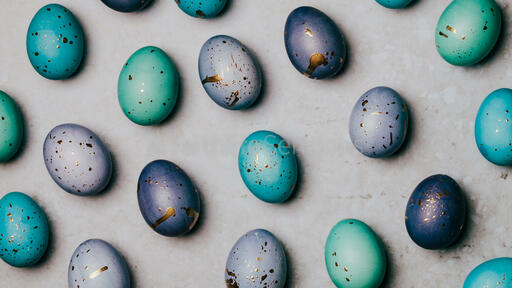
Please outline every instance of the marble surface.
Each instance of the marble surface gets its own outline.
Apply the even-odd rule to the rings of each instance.
[[[1,6],[0,87],[19,102],[26,120],[26,140],[18,156],[7,164],[0,164],[0,194],[19,190],[35,198],[49,216],[52,234],[49,250],[43,261],[33,268],[19,269],[0,263],[0,287],[66,287],[68,262],[74,249],[87,238],[101,238],[110,242],[124,255],[130,267],[135,287],[223,287],[225,262],[232,246],[243,233],[256,228],[269,229],[283,242],[289,261],[289,287],[334,287],[326,272],[323,256],[324,243],[331,227],[339,220],[349,217],[359,218],[373,227],[386,243],[390,267],[384,287],[460,287],[470,270],[484,260],[500,256],[512,256],[511,217],[511,168],[493,166],[479,154],[473,136],[474,119],[481,101],[494,89],[511,86],[512,66],[511,8],[506,0],[499,0],[506,21],[502,39],[491,56],[479,65],[466,68],[454,67],[443,61],[434,47],[434,31],[438,18],[451,0],[418,0],[408,9],[396,11],[386,9],[371,0],[273,1],[232,0],[221,17],[211,20],[199,20],[184,14],[171,0],[158,0],[142,13],[122,14],[109,9],[98,0],[59,0],[81,20],[87,39],[87,52],[84,64],[76,76],[67,81],[50,81],[39,76],[30,65],[25,50],[26,31],[32,16],[48,1],[36,0],[3,1]],[[79,123],[95,131],[111,151],[114,159],[114,176],[108,190],[96,197],[82,198],[66,193],[55,184],[46,171],[42,154],[43,141],[50,128],[65,122]],[[175,62],[181,75],[182,85],[178,106],[167,121],[156,127],[136,126],[123,115],[117,99],[117,77],[126,59],[136,50],[144,45],[156,45],[166,51]],[[146,225],[138,209],[135,181],[145,164],[160,157],[178,164],[189,174],[200,190],[203,209],[198,227],[186,237],[166,238],[157,234]],[[229,111],[219,107],[205,94],[198,76],[197,59],[202,44],[214,34],[228,34],[240,40],[254,52],[263,68],[266,83],[262,99],[249,111]],[[427,251],[416,246],[409,238],[404,225],[405,203],[414,188],[424,177],[444,172],[458,181],[469,199],[470,212],[465,235],[455,246],[443,251]],[[349,45],[348,64],[339,77],[324,81],[310,80],[296,72],[286,55],[283,34],[286,17],[296,6],[311,4],[328,13],[344,32]],[[237,169],[237,152],[244,138],[257,129],[269,129],[277,132],[294,145],[301,164],[300,183],[294,197],[282,205],[267,204],[258,200],[245,188]],[[383,160],[367,159],[353,147],[348,134],[348,120],[353,104],[363,92],[377,85],[387,85],[400,92],[410,107],[412,124],[406,145],[396,156]]]

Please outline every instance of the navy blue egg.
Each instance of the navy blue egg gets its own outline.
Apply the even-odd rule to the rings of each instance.
[[[200,201],[199,194],[192,182],[186,173],[174,163],[164,160],[158,160],[148,163],[141,173],[138,181],[137,194],[140,211],[148,225],[158,233],[167,236],[179,236],[191,231],[199,218],[200,208]]]
[[[464,225],[466,217],[466,201],[462,191],[454,179],[445,175],[433,175],[422,181],[415,189],[409,199],[406,210],[405,222],[407,230],[412,240],[418,245],[426,249],[441,249],[446,248],[454,243],[460,235]]]
[[[299,7],[290,13],[286,22],[285,29],[285,45],[290,60],[297,70],[309,78],[320,79],[334,76],[340,71],[343,66],[346,55],[346,46],[344,38],[342,34],[334,22],[325,14],[319,10],[312,7]]]
[[[149,4],[152,0],[101,0],[104,4],[113,9],[120,12],[133,12],[142,9]]]

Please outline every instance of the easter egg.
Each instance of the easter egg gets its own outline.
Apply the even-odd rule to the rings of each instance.
[[[152,2],[152,0],[101,0],[104,4],[113,9],[120,12],[134,12],[142,9]]]
[[[0,199],[0,258],[10,265],[16,267],[25,267],[33,265],[39,261],[45,253],[48,245],[49,233],[49,229],[47,217],[45,213],[41,208],[31,197],[19,192],[12,192],[7,194]]]
[[[297,181],[298,169],[296,156],[291,145],[287,142],[279,135],[270,131],[257,131],[248,136],[244,141],[239,150],[238,163],[240,174],[247,188],[258,198],[263,201],[271,203],[278,203],[283,202],[291,196]]]
[[[495,45],[501,32],[501,9],[494,0],[454,0],[444,11],[439,20],[436,28],[435,39],[437,49],[442,58],[451,64],[461,66],[472,65],[477,63],[484,59],[491,51]]]
[[[0,163],[8,161],[14,156],[19,149],[22,143],[24,127],[22,115],[20,110],[15,101],[4,92],[0,90]]]
[[[79,245],[73,253],[68,268],[68,288],[75,288],[126,288],[130,288],[130,274],[124,259],[114,247],[105,241],[98,239],[89,239]]]
[[[30,23],[27,34],[26,47],[29,59],[35,70],[43,77],[54,80],[59,80],[71,77],[77,70],[81,63],[84,52],[84,34],[80,24],[70,10],[58,4],[50,4],[41,8],[35,15]]]
[[[286,48],[288,56],[294,67],[301,73],[310,78],[317,79],[321,79],[334,76],[340,71],[343,66],[347,50],[344,38],[342,34],[334,22],[325,14],[321,11],[312,7],[299,7],[291,12],[288,17],[286,22],[284,35]]]
[[[156,160],[146,165],[142,171],[139,177],[137,189],[137,194],[140,211],[146,222],[153,230],[162,235],[174,237],[182,235],[192,230],[198,220],[200,211],[200,199],[199,194],[191,180],[185,172],[175,164],[169,161],[163,160]]]
[[[258,64],[253,56],[245,46],[237,40],[229,36],[219,35],[211,38],[205,43],[201,49],[198,63],[200,79],[205,90],[211,99],[223,108],[234,110],[245,109],[252,105],[256,100],[260,94],[262,86],[262,74]]]
[[[408,110],[405,102],[396,91],[387,87],[377,87],[368,91],[359,98],[351,112],[349,126],[350,138],[357,150],[366,156],[376,158],[386,157],[391,155],[397,151],[402,145],[406,137],[408,125]]]
[[[413,0],[376,0],[379,4],[387,8],[394,9],[404,8],[409,5],[412,1]]]
[[[287,265],[285,252],[283,247],[279,240],[269,231],[262,229],[256,229],[246,233],[238,240],[230,251],[226,265],[225,276],[226,285],[230,288],[284,288],[287,277]]]
[[[175,0],[176,3],[181,10],[187,14],[194,17],[201,18],[211,18],[217,16],[224,8],[228,0]]]
[[[459,237],[464,226],[466,215],[466,201],[464,195],[456,182],[451,177],[444,175],[434,175],[425,179],[415,188],[408,201],[405,216],[405,224],[410,237],[418,245],[426,249],[441,249],[446,248],[454,243]]]
[[[512,288],[512,258],[506,257],[501,258],[497,258],[487,261],[483,263],[478,266],[469,274],[464,283],[463,288]]]
[[[175,105],[177,100],[179,89],[179,74],[174,64],[168,55],[158,47],[148,46],[140,49],[133,53],[125,64],[121,71],[118,81],[118,99],[123,112],[133,122],[140,125],[153,125],[161,122],[168,117]]]
[[[382,243],[380,239],[370,227],[361,221],[354,219],[347,219],[339,222],[332,228],[327,239],[325,249],[325,260],[329,276],[337,288],[357,288],[361,287],[370,288],[378,288],[382,282],[386,272],[387,260],[385,251]]]
[[[87,196],[96,194],[103,190],[109,182],[112,172],[112,165],[110,153],[96,134],[87,128],[76,124],[62,124],[52,129],[48,134],[44,142],[43,153],[46,167],[51,177],[61,188],[70,193],[81,196]]]

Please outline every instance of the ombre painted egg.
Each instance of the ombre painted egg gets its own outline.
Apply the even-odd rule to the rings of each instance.
[[[413,0],[376,0],[379,4],[387,8],[394,9],[404,8],[410,4]]]
[[[212,18],[218,15],[224,8],[228,0],[174,0],[175,2],[182,11],[191,16],[198,18]]]
[[[225,276],[226,285],[230,288],[280,288],[284,287],[287,279],[287,263],[284,249],[280,241],[269,231],[262,229],[258,229],[247,232],[234,245],[229,254],[226,265]]]
[[[200,199],[198,191],[187,174],[182,169],[172,162],[164,160],[155,160],[146,165],[142,171],[139,177],[137,189],[137,194],[140,211],[146,222],[153,230],[162,235],[172,237],[182,235],[192,230],[198,220],[200,211]]]
[[[84,34],[81,25],[73,14],[65,7],[58,4],[50,4],[41,8],[35,15],[30,23],[27,34],[26,41],[26,47],[29,59],[35,70],[43,77],[54,80],[59,80],[69,78],[76,72],[82,61],[84,50]]]
[[[346,56],[346,46],[344,38],[342,34],[334,22],[325,14],[316,8],[303,6],[293,10],[289,15],[286,22],[284,35],[286,48],[288,56],[294,67],[301,73],[310,78],[317,79],[321,79],[334,76],[340,71],[343,66]]]
[[[112,9],[121,12],[134,12],[142,9],[152,2],[152,0],[101,0],[103,3]]]
[[[20,110],[15,101],[4,92],[0,90],[0,163],[10,160],[16,153],[19,149],[22,143],[24,127],[23,118]]]
[[[48,134],[44,142],[43,153],[46,167],[51,177],[61,188],[70,193],[81,196],[87,196],[96,194],[102,191],[109,183],[112,172],[112,163],[110,153],[96,134],[87,128],[76,124],[62,124],[52,129]]]
[[[238,163],[240,174],[247,188],[258,198],[263,201],[271,203],[280,203],[289,198],[293,191],[297,181],[298,169],[297,160],[292,146],[279,135],[270,131],[257,131],[248,136],[241,145],[238,158]]]
[[[496,258],[485,262],[481,264],[471,271],[467,277],[462,288],[512,288],[512,258],[508,257],[504,257],[502,258]]]
[[[123,67],[118,80],[118,99],[123,112],[132,122],[141,125],[153,125],[161,122],[168,117],[175,105],[177,100],[179,89],[179,74],[171,58],[162,50],[156,47],[148,46],[140,49],[133,53]]]
[[[30,197],[25,194],[18,192],[12,192],[7,194],[0,199],[0,258],[10,265],[17,267],[25,267],[33,265],[39,261],[45,253],[48,245],[49,235],[49,229],[47,217],[45,213],[37,203]]]

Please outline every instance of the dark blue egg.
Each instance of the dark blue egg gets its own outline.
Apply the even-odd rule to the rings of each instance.
[[[406,210],[405,222],[408,233],[414,242],[418,245],[426,249],[441,249],[446,248],[454,243],[459,237],[464,225],[466,217],[466,201],[462,191],[454,179],[445,175],[433,175],[422,181],[415,189],[409,199]]]
[[[341,69],[346,55],[346,46],[344,38],[337,26],[326,14],[312,7],[299,7],[290,13],[286,22],[285,29],[285,44],[288,55],[292,63],[299,72],[310,78],[319,79],[335,76]]]
[[[104,4],[113,9],[120,12],[133,12],[142,9],[149,4],[152,0],[101,0]]]

